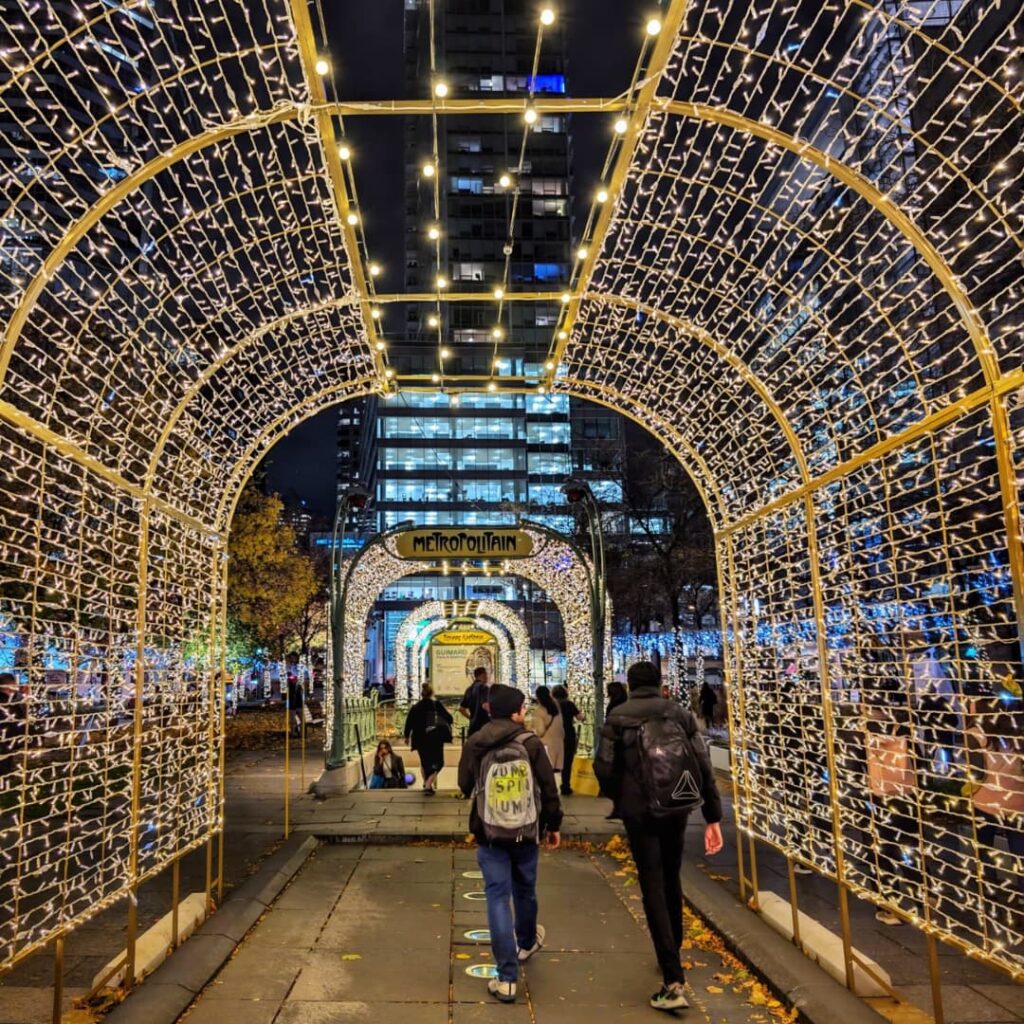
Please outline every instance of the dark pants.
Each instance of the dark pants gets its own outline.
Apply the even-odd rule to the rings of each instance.
[[[623,819],[631,849],[638,872],[645,914],[660,968],[666,985],[684,981],[684,973],[680,959],[680,949],[683,939],[681,868],[686,817],[668,819]]]
[[[577,749],[577,743],[575,739],[571,740],[568,735],[566,737],[563,756],[563,768],[561,772],[561,793],[564,795],[572,795],[571,783],[573,764]]]

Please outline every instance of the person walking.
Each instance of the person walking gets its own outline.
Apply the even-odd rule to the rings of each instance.
[[[573,791],[571,785],[573,763],[578,745],[578,732],[575,723],[583,720],[583,714],[570,697],[566,687],[559,685],[552,690],[552,695],[559,707],[564,737],[564,749],[561,773],[561,795],[572,795]]]
[[[472,684],[466,689],[459,708],[460,715],[469,720],[467,738],[471,736],[489,721],[488,698],[490,688],[487,671],[484,667],[477,667],[474,671]]]
[[[688,1007],[684,992],[685,977],[679,954],[683,938],[681,871],[683,842],[688,815],[700,806],[706,822],[703,850],[708,857],[720,851],[723,844],[720,826],[722,810],[709,756],[693,713],[659,695],[660,672],[649,662],[639,662],[628,669],[629,700],[615,708],[602,729],[595,768],[603,793],[614,801],[613,816],[622,818],[638,873],[645,915],[664,981],[661,989],[649,999],[655,1009],[670,1011]]]
[[[375,753],[373,769],[369,789],[382,789],[407,788],[406,773],[403,759],[393,751],[389,741],[381,740]]]
[[[468,739],[459,761],[459,788],[466,797],[471,797],[470,827],[477,844],[477,860],[484,879],[491,944],[497,975],[488,982],[488,992],[502,1003],[515,1002],[519,967],[543,947],[546,932],[538,922],[536,887],[540,843],[546,838],[551,848],[559,847],[562,812],[555,777],[541,740],[525,729],[524,693],[509,686],[493,685],[489,695],[491,720]]]
[[[539,686],[536,691],[536,703],[530,724],[533,732],[541,739],[547,752],[554,772],[560,772],[563,766],[565,738],[560,709],[546,686]]]
[[[451,715],[441,702],[435,699],[432,686],[427,684],[422,687],[422,697],[409,711],[406,720],[404,734],[411,750],[419,753],[424,795],[436,794],[438,776],[444,765],[444,745],[451,741],[453,720]]]
[[[702,715],[704,719],[706,730],[712,729],[714,718],[714,711],[717,704],[717,697],[713,688],[705,678],[699,696],[699,703]]]

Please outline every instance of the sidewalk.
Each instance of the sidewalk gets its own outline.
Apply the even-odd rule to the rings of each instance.
[[[593,1024],[594,1020],[649,1024],[658,1016],[646,1003],[660,982],[650,942],[638,919],[640,898],[611,858],[570,849],[543,852],[538,890],[542,921],[547,927],[547,947],[526,966],[516,1006],[498,1005],[486,994],[486,976],[492,964],[489,947],[475,932],[488,928],[474,851],[453,846],[328,844],[321,847],[224,968],[181,1019],[186,1024],[325,1024],[337,1021],[396,1021],[406,1024],[529,1024]],[[709,1024],[758,1024],[781,1019],[781,1010],[750,1003],[755,986],[743,982],[731,960],[697,947],[689,951],[693,1007],[684,1019]]]

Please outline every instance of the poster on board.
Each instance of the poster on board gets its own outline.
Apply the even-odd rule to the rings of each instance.
[[[437,697],[461,696],[473,680],[473,672],[478,667],[487,668],[489,680],[499,682],[497,648],[493,638],[488,633],[470,638],[473,642],[453,642],[447,639],[440,642],[435,637],[430,646],[430,679]]]

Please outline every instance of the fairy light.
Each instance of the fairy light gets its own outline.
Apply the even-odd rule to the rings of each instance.
[[[962,5],[941,32],[869,3],[852,19],[844,5],[758,9],[729,0],[718,9],[694,7],[657,84],[657,104],[634,119],[646,74],[627,92],[628,126],[608,143],[632,163],[597,174],[607,205],[580,234],[569,308],[557,327],[546,389],[607,403],[641,420],[681,456],[708,497],[726,588],[734,743],[763,757],[737,760],[744,830],[830,871],[836,810],[849,887],[880,905],[893,905],[903,868],[873,837],[867,778],[855,753],[871,703],[904,699],[916,745],[928,731],[911,684],[914,666],[935,649],[955,693],[1020,685],[1020,666],[999,648],[1016,630],[1018,481],[1024,470],[1019,274],[1020,158],[1005,141],[1021,138],[1014,28],[1005,5]],[[329,60],[306,69],[279,4],[255,0],[231,24],[231,49],[216,5],[170,6],[151,29],[97,6],[93,35],[140,62],[124,81],[105,50],[80,44],[73,9],[14,0],[13,16],[44,33],[13,33],[0,54],[0,120],[33,142],[33,167],[8,178],[0,230],[4,424],[1,641],[30,697],[34,743],[82,738],[66,778],[26,755],[10,773],[32,831],[6,823],[1,836],[33,905],[9,922],[2,967],[129,893],[123,846],[96,846],[95,835],[138,836],[139,873],[151,874],[222,827],[216,787],[221,694],[208,688],[222,648],[211,578],[237,486],[270,445],[309,413],[355,393],[395,394],[360,269],[369,267],[353,192],[340,204],[324,159],[352,161],[347,142],[320,138],[311,88],[331,90]],[[929,811],[935,785],[965,763],[956,749],[922,768],[929,790],[897,855],[946,867],[911,898],[910,917],[980,958],[1018,973],[1024,968],[1019,922],[1007,917],[1022,859],[976,842],[967,801],[946,809],[962,838],[954,859],[946,857]],[[590,635],[585,582],[561,568],[523,567],[562,602],[573,686],[586,693]],[[198,124],[227,134],[131,189],[90,226],[51,273],[62,238],[124,180],[191,140]],[[128,791],[87,780],[133,780],[131,703],[137,683],[145,700],[144,819],[133,823]],[[104,711],[61,719],[49,710],[47,672],[58,672]],[[104,810],[96,831],[67,828],[81,791]],[[421,171],[435,191],[442,176],[435,149]],[[964,706],[963,723],[989,729],[991,717]],[[772,763],[788,763],[800,788],[770,773]]]

